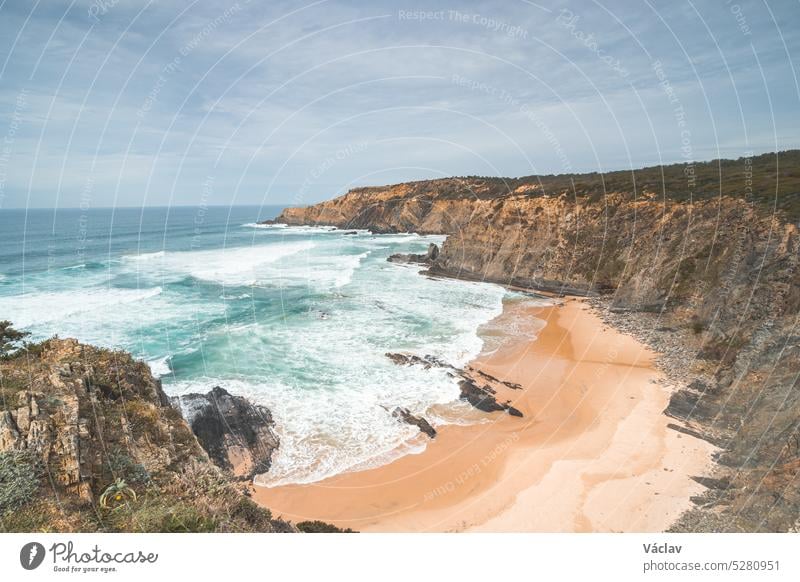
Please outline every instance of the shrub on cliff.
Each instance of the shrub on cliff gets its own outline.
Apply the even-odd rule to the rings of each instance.
[[[27,332],[21,332],[13,328],[10,321],[5,320],[0,322],[0,358],[5,358],[13,354],[13,353],[17,348],[19,343],[30,334]]]
[[[26,452],[16,451],[0,452],[0,516],[20,508],[33,498],[39,486],[39,476],[41,472],[40,464],[33,456]]]
[[[304,533],[356,533],[355,531],[349,528],[343,529],[337,527],[331,524],[321,521],[316,520],[312,521],[304,521],[296,524],[297,529]]]
[[[272,515],[270,510],[260,506],[246,496],[241,496],[233,505],[230,512],[231,517],[235,519],[241,519],[248,525],[253,527],[257,531],[268,531],[273,528],[272,521]]]
[[[105,460],[105,466],[113,478],[119,477],[134,485],[147,484],[152,480],[150,475],[142,464],[137,462],[128,454],[123,450],[118,448],[110,452]]]

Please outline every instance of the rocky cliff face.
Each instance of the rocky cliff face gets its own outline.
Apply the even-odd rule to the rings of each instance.
[[[85,346],[74,340],[51,340],[31,346],[0,363],[0,531],[294,531],[292,525],[272,518],[268,511],[257,507],[227,473],[215,466],[181,414],[172,406],[146,364],[133,360],[129,354]],[[222,416],[232,422],[249,422],[248,408],[239,416],[243,403],[220,390],[217,400]],[[204,435],[206,444],[215,456],[227,457],[227,439]],[[122,488],[121,502],[104,500],[103,492]],[[246,443],[236,443],[242,455],[248,453]],[[254,433],[264,436],[256,426]],[[14,493],[22,487],[25,494]]]
[[[800,151],[747,159],[644,169],[637,172],[509,179],[455,178],[353,190],[338,198],[309,207],[286,209],[275,222],[371,229],[375,232],[413,232],[449,235],[439,253],[427,263],[432,274],[495,282],[527,289],[593,296],[609,318],[664,353],[666,370],[688,386],[676,394],[667,413],[692,426],[691,430],[721,445],[716,478],[727,485],[713,489],[677,527],[692,530],[785,530],[800,527],[797,516],[800,505],[800,392],[797,375],[800,370],[800,336],[795,325],[800,306],[800,240],[797,223],[800,213]]]
[[[73,339],[45,342],[32,366],[25,366],[23,372],[31,375],[22,388],[6,400],[7,409],[0,413],[0,451],[24,450],[36,453],[62,490],[89,502],[111,468],[106,463],[109,450],[123,450],[149,474],[159,473],[171,465],[188,463],[193,458],[204,460],[207,456],[178,414],[170,409],[165,394],[144,363],[133,361],[128,357],[83,346]],[[5,386],[19,379],[14,368],[3,366]],[[170,442],[168,447],[153,447],[152,438]]]

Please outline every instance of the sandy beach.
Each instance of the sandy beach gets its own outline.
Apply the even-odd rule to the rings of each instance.
[[[498,379],[522,386],[516,390],[495,382],[498,400],[508,400],[525,415],[521,419],[504,413],[480,413],[488,422],[467,426],[443,426],[422,454],[408,455],[382,467],[340,475],[312,484],[268,488],[254,487],[254,499],[272,510],[273,514],[295,522],[318,519],[360,531],[416,532],[434,531],[555,532],[664,531],[690,504],[689,498],[703,490],[690,476],[702,474],[714,449],[710,444],[667,428],[668,419],[662,414],[673,388],[653,365],[654,354],[634,339],[608,327],[579,299],[559,300],[557,305],[542,307],[523,299],[507,300],[503,313],[481,332],[485,334],[505,334],[501,348],[481,354],[470,366]],[[542,320],[536,338],[529,331],[515,334],[513,322]]]

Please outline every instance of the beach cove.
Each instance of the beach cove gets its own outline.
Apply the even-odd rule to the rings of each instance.
[[[558,532],[614,531],[656,532],[665,530],[691,505],[690,498],[703,488],[689,477],[701,474],[710,461],[713,445],[667,428],[668,418],[662,414],[673,388],[654,366],[655,354],[633,338],[608,327],[583,299],[555,300],[551,307],[516,298],[505,299],[503,313],[481,329],[482,337],[506,335],[499,348],[482,352],[469,366],[500,380],[521,385],[519,391],[496,384],[497,400],[508,400],[525,415],[520,419],[504,413],[485,414],[488,422],[463,426],[449,425],[438,427],[438,435],[421,453],[407,455],[381,467],[337,475],[312,484],[254,488],[254,499],[280,516],[293,521],[322,520],[359,531],[535,531]],[[514,333],[520,320],[541,320],[538,337]]]

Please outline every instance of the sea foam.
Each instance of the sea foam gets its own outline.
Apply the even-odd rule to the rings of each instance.
[[[87,265],[102,265],[104,269],[46,270],[4,280],[0,297],[0,319],[10,319],[39,338],[58,334],[109,347],[125,348],[145,360],[170,394],[205,392],[218,385],[272,409],[281,443],[269,472],[257,480],[266,485],[314,482],[339,473],[380,465],[401,456],[423,451],[428,442],[416,428],[397,421],[390,413],[398,405],[427,418],[434,426],[479,422],[473,409],[459,400],[459,387],[444,369],[394,365],[384,354],[391,351],[435,356],[459,367],[483,349],[478,329],[501,312],[505,290],[495,285],[429,279],[418,274],[420,267],[396,265],[385,260],[391,253],[423,253],[431,242],[440,244],[445,238],[412,234],[375,235],[359,230],[356,235],[328,227],[257,227],[257,232],[243,228],[228,229],[227,214],[220,215],[215,238],[193,238],[193,213],[179,229],[143,237],[141,245],[152,252],[111,251],[105,243],[84,257]]]
[[[267,266],[284,258],[313,248],[316,244],[310,240],[293,242],[243,247],[237,247],[209,250],[154,253],[124,257],[134,262],[135,270],[153,273],[163,277],[171,278],[187,274],[199,279],[229,285],[255,285],[259,280],[272,274],[263,270]]]
[[[36,292],[19,295],[0,297],[0,313],[13,313],[14,324],[18,327],[25,328],[63,320],[69,317],[102,313],[111,308],[116,308],[121,305],[139,302],[156,296],[162,293],[161,286],[143,289],[124,289],[102,288],[68,290],[56,292]]]
[[[164,357],[147,361],[147,363],[150,368],[151,372],[155,377],[159,378],[168,375],[172,373],[169,363],[171,356],[164,356]]]
[[[242,227],[250,228],[267,229],[276,229],[285,228],[289,225],[280,223],[267,224],[259,223],[247,223],[242,225]]]
[[[312,281],[316,294],[306,299],[307,311],[288,311],[274,326],[252,323],[228,325],[224,331],[225,345],[234,346],[237,372],[221,379],[217,374],[168,384],[169,393],[206,392],[217,384],[271,408],[281,442],[268,473],[257,478],[258,483],[265,486],[315,482],[340,473],[382,465],[403,455],[421,452],[428,444],[416,428],[399,422],[390,413],[400,405],[438,425],[479,423],[472,408],[459,401],[459,388],[446,369],[395,365],[385,355],[389,350],[434,356],[460,367],[478,354],[483,346],[477,328],[502,312],[503,288],[488,284],[430,280],[409,269],[385,262],[389,250],[346,256],[334,254],[331,248],[319,247],[307,258],[316,266],[316,279],[311,279],[308,272],[283,273],[289,289]],[[409,236],[412,246],[389,242],[392,251],[422,251],[431,240]],[[344,269],[345,261],[356,267],[347,277],[347,283],[337,287],[335,273]],[[329,294],[323,294],[323,279]]]

